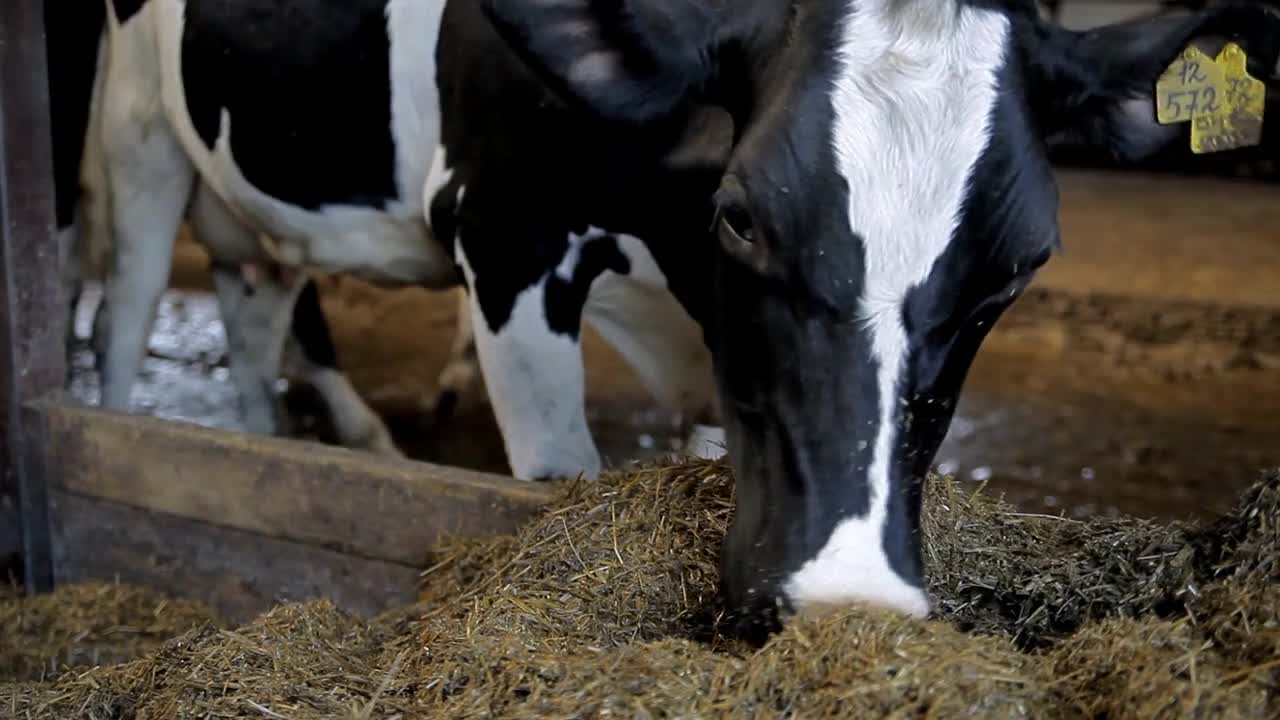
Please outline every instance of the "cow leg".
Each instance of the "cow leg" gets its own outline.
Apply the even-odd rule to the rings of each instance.
[[[686,452],[699,457],[716,458],[724,454],[724,431],[718,425],[718,402],[710,354],[704,343],[701,329],[670,293],[664,277],[644,244],[637,239],[624,236],[617,239],[619,249],[627,258],[627,273],[603,273],[592,287],[586,310],[586,322],[623,357],[646,389],[661,406],[683,416]]]
[[[75,317],[83,291],[83,281],[80,263],[77,255],[76,234],[77,228],[74,224],[59,231],[57,238],[62,282],[67,304],[66,324],[64,328],[65,351],[67,359],[64,382],[69,385],[74,378],[74,365],[69,361],[75,350],[77,339],[75,325]]]
[[[269,272],[256,272],[249,280],[242,269],[260,258],[260,249],[253,231],[241,223],[214,192],[202,184],[195,191],[189,218],[193,238],[206,248],[211,259],[210,267],[226,338],[229,370],[238,395],[242,421],[249,432],[272,435],[282,432],[283,409],[272,388],[280,375],[281,356],[290,309],[298,289],[287,286]]]
[[[248,431],[269,435],[285,433],[287,416],[273,389],[282,372],[285,358],[320,392],[333,417],[341,445],[400,457],[382,420],[366,406],[336,365],[336,356],[314,281],[303,273],[283,272],[262,262],[259,239],[230,213],[223,201],[202,185],[196,192],[189,217],[194,237],[207,248],[213,260],[213,277],[227,340],[230,371],[239,396],[243,420]]]
[[[403,459],[403,454],[395,445],[387,428],[380,417],[366,404],[345,375],[337,367],[337,352],[324,316],[317,285],[314,279],[307,278],[294,305],[290,336],[286,346],[286,361],[320,393],[329,409],[340,444],[347,447]]]
[[[483,241],[474,244],[464,228],[456,244],[456,260],[465,278],[477,354],[492,408],[501,431],[511,471],[519,479],[534,480],[578,477],[598,478],[602,461],[585,419],[585,370],[578,332],[565,333],[565,325],[580,325],[583,301],[561,309],[571,322],[565,323],[563,316],[555,327],[548,312],[547,291],[555,271],[549,271],[527,283],[518,281],[502,268],[519,267],[523,260],[509,253],[519,243],[491,243],[487,246],[501,248],[502,257],[488,256]],[[467,248],[480,248],[480,252],[470,258]]]
[[[255,279],[253,283],[247,282],[240,266],[229,266],[214,262],[211,269],[227,342],[230,375],[237,390],[244,426],[250,432],[268,435],[282,434],[285,430],[284,411],[273,390],[275,382],[279,378],[288,310],[297,294],[295,289],[269,278]]]
[[[138,118],[133,107],[112,108],[114,96],[108,92],[104,99],[103,147],[106,177],[110,187],[111,249],[99,318],[105,329],[105,350],[99,367],[102,379],[102,407],[123,412],[129,411],[132,386],[140,370],[159,301],[168,284],[177,234],[187,205],[193,181],[193,167],[156,108],[157,117]],[[129,102],[129,93],[122,93],[121,106]]]
[[[468,294],[459,289],[455,334],[446,365],[438,377],[438,390],[434,408],[438,419],[444,419],[459,409],[468,409],[483,404],[485,397],[485,388],[478,360]]]

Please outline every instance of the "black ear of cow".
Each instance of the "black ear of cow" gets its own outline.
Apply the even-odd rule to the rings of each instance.
[[[555,90],[606,119],[636,124],[667,116],[710,81],[714,73],[715,37],[719,26],[718,14],[706,0],[481,0],[484,13],[512,50]]]
[[[1078,32],[1054,28],[1042,34],[1032,56],[1034,92],[1041,101],[1050,134],[1061,134],[1070,139],[1106,149],[1123,161],[1141,161],[1188,131],[1185,125],[1161,125],[1156,121],[1155,86],[1160,76],[1189,45],[1200,44],[1213,48],[1211,56],[1227,41],[1237,42],[1249,56],[1249,73],[1266,83],[1275,77],[1280,56],[1280,15],[1254,3],[1224,3],[1196,13],[1149,17]]]

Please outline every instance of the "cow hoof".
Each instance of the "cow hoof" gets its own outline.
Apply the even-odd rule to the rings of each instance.
[[[365,449],[370,452],[381,456],[396,459],[408,459],[406,454],[396,446],[390,437],[384,434],[380,434],[367,444]]]
[[[590,482],[598,480],[601,472],[601,463],[598,456],[573,460],[559,458],[549,461],[538,461],[526,463],[518,463],[512,469],[513,476],[521,480],[536,482],[574,481],[581,479]]]
[[[572,482],[581,479],[587,482],[593,482],[598,479],[598,476],[580,473],[571,475],[563,474],[540,474],[531,478],[527,481],[535,483]]]

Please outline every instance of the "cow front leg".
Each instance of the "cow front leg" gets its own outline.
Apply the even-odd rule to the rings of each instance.
[[[554,282],[554,267],[541,274],[511,273],[506,268],[519,267],[522,260],[507,253],[512,243],[491,243],[490,247],[501,248],[505,256],[499,259],[483,255],[468,257],[467,247],[486,250],[483,244],[469,245],[464,234],[456,245],[456,259],[464,274],[476,350],[490,402],[503,437],[508,461],[514,476],[525,481],[581,477],[598,478],[602,463],[585,417],[585,371],[579,332],[583,302],[556,304],[556,314],[549,313],[548,289]]]

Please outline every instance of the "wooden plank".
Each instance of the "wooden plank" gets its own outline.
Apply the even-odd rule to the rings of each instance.
[[[42,448],[25,446],[17,429],[22,403],[62,386],[65,365],[64,328],[66,320],[58,263],[58,250],[54,234],[54,194],[43,6],[42,0],[5,0],[0,3],[0,280],[3,284],[3,311],[0,315],[0,429],[0,465],[4,471],[0,491],[9,493],[12,519],[18,521],[25,586],[30,593],[50,590],[52,581],[46,488],[39,461]]]
[[[418,571],[413,567],[359,558],[333,551],[131,507],[99,499],[81,497],[55,489],[51,491],[56,582],[67,583],[90,580],[123,582],[141,585],[208,604],[233,623],[246,622],[281,602],[326,598],[342,609],[366,616],[414,602]]]
[[[516,481],[512,478],[411,461],[401,461],[316,443],[207,429],[196,425],[42,401],[29,405],[29,425],[45,434],[53,487],[87,497],[97,497],[130,506],[405,565],[420,565],[442,532],[472,535],[510,532],[553,495],[548,485]]]

